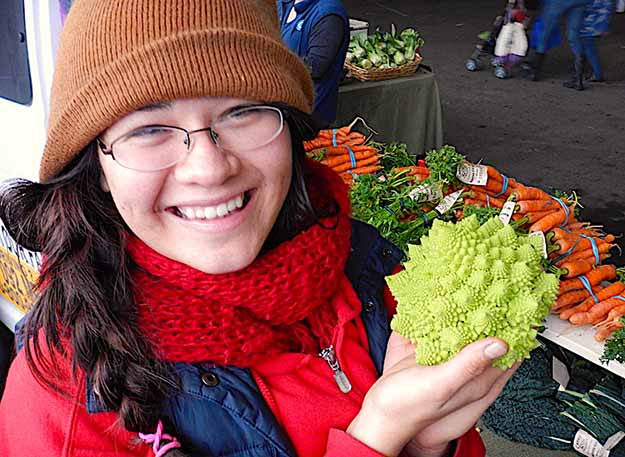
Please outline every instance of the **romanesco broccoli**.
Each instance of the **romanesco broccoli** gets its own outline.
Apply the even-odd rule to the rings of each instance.
[[[441,363],[451,358],[466,345],[479,339],[491,336],[499,337],[508,343],[510,351],[493,365],[507,368],[529,356],[530,351],[537,346],[536,337],[537,330],[556,299],[559,281],[555,275],[544,272],[541,266],[541,256],[533,241],[522,235],[517,235],[512,228],[495,217],[480,225],[476,216],[470,216],[456,224],[435,220],[429,234],[421,239],[421,245],[409,245],[409,260],[405,265],[405,270],[386,279],[390,289],[398,302],[397,313],[390,324],[392,328],[416,344],[417,363],[429,365]]]

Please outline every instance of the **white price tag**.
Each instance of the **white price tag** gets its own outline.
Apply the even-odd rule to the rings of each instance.
[[[555,357],[552,357],[552,377],[555,381],[559,383],[562,388],[566,388],[570,379],[570,377],[567,366],[565,364]]]
[[[500,220],[505,224],[507,225],[509,224],[513,214],[516,206],[515,202],[510,201],[505,203],[499,215]]]
[[[609,457],[610,451],[605,449],[595,438],[585,431],[580,429],[576,434],[573,441],[573,446],[575,450],[588,457]]]
[[[473,185],[483,186],[487,184],[488,179],[488,175],[486,166],[482,165],[470,164],[464,164],[459,166],[457,171],[456,176],[460,181],[466,184]]]
[[[545,236],[543,232],[541,231],[537,231],[529,233],[528,237],[534,237],[539,238],[542,240],[541,247],[542,245],[541,252],[543,258],[548,258],[547,248],[547,244]]]
[[[420,202],[427,202],[436,201],[442,198],[442,193],[439,189],[429,185],[422,184],[416,187],[409,193],[409,197],[414,200]]]
[[[606,442],[603,447],[607,450],[609,451],[613,449],[624,437],[625,439],[625,432],[621,431],[619,431],[606,440]]]
[[[447,195],[439,205],[434,208],[436,212],[442,215],[451,209],[453,205],[457,202],[464,189],[458,191],[451,194]]]

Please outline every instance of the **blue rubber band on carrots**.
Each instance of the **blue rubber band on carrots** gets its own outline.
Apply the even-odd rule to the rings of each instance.
[[[565,212],[565,219],[561,225],[560,227],[564,227],[568,224],[570,213],[570,211],[567,205],[560,199],[556,197],[551,197],[559,203]]]
[[[497,198],[503,195],[507,192],[508,188],[509,178],[506,176],[502,174],[503,179],[503,183],[502,190],[493,197],[496,197]]]
[[[589,236],[581,234],[578,234],[583,238],[588,239],[591,243],[592,248],[593,252],[596,262],[597,266],[600,262],[600,257],[597,245],[595,239]]]
[[[591,286],[589,281],[588,280],[585,275],[580,275],[578,277],[591,296],[595,302],[596,303],[600,302],[599,301],[599,300],[594,293]]]

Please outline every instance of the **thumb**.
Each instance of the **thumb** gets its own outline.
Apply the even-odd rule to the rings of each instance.
[[[508,347],[504,341],[498,338],[486,338],[467,345],[463,350],[451,359],[439,366],[440,369],[437,374],[447,381],[449,389],[454,392],[458,390],[470,381],[482,374],[491,367],[493,361],[501,357],[507,353]]]

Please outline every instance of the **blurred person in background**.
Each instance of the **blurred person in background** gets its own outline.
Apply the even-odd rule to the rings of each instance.
[[[593,0],[588,6],[584,17],[583,26],[580,33],[582,40],[584,56],[585,60],[590,64],[591,70],[591,74],[586,80],[590,82],[604,82],[604,74],[597,49],[596,40],[609,31],[610,20],[615,8],[615,4],[614,0]],[[575,84],[564,84],[568,87],[575,87]]]
[[[527,80],[538,81],[545,56],[548,40],[554,28],[559,26],[561,18],[566,17],[567,23],[567,37],[574,56],[574,68],[573,75],[574,89],[583,90],[583,46],[580,32],[583,25],[586,6],[593,0],[544,0],[541,14],[544,25],[535,49],[529,56],[528,60],[522,65],[522,76]],[[566,84],[571,83],[567,80]]]
[[[347,13],[340,0],[278,0],[278,13],[280,22],[282,39],[290,49],[302,58],[309,69],[314,83],[315,91],[314,118],[324,126],[329,126],[336,118],[339,82],[345,77],[343,67],[349,41],[349,22]]]

